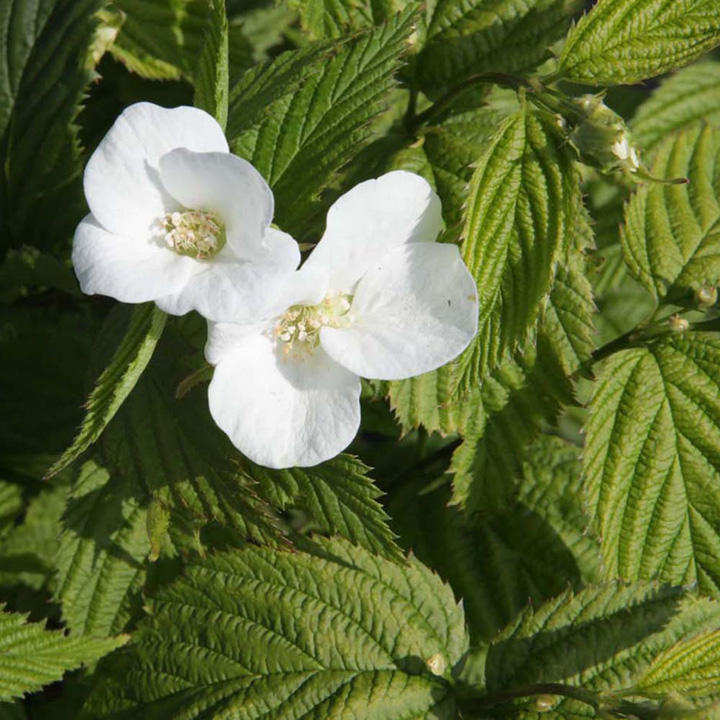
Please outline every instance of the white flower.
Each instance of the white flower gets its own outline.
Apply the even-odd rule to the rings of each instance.
[[[360,184],[337,200],[328,213],[326,232],[298,274],[298,284],[313,288],[273,320],[247,325],[240,323],[210,323],[205,357],[216,367],[208,392],[212,417],[244,454],[259,464],[275,468],[313,465],[335,456],[352,441],[360,423],[360,377],[389,380],[405,378],[430,371],[453,359],[467,346],[477,330],[477,287],[454,245],[434,243],[441,226],[440,201],[425,180],[411,173],[399,171]]]
[[[129,304],[154,300],[165,312],[181,315],[194,308],[211,320],[256,318],[268,309],[265,303],[281,302],[283,277],[297,268],[301,256],[292,237],[270,227],[274,203],[272,193],[264,179],[249,163],[231,154],[221,127],[208,113],[192,107],[163,108],[149,103],[138,103],[127,108],[117,119],[88,162],[84,176],[84,190],[91,213],[80,223],[75,234],[72,259],[82,290],[89,294],[105,294]]]

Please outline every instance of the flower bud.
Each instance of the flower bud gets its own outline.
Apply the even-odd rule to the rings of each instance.
[[[551,710],[555,704],[555,699],[552,695],[546,694],[541,694],[543,695],[538,695],[535,699],[534,705],[537,712],[547,712]]]
[[[623,118],[605,105],[601,96],[587,94],[571,101],[577,112],[577,121],[570,135],[570,139],[580,154],[582,159],[604,172],[621,171],[631,173],[637,172],[640,167],[639,155]]]
[[[695,294],[695,299],[698,306],[702,308],[708,308],[716,304],[718,297],[718,292],[716,287],[712,286],[705,286],[698,289]]]
[[[684,318],[677,314],[673,314],[668,320],[668,323],[671,331],[679,333],[685,331],[689,329],[689,324],[688,320]]]
[[[447,664],[445,659],[441,653],[436,653],[426,660],[426,665],[428,669],[433,675],[442,676],[445,672]]]

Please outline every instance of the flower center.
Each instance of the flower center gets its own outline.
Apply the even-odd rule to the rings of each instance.
[[[217,254],[226,243],[226,231],[224,225],[218,216],[208,212],[196,210],[189,210],[182,212],[175,212],[165,215],[161,222],[165,233],[165,241],[177,254],[189,256],[199,260],[209,259]]]
[[[273,334],[281,346],[284,354],[310,354],[319,346],[319,334],[322,327],[348,327],[351,323],[352,319],[349,313],[353,296],[338,292],[327,295],[323,301],[317,305],[296,305],[289,308],[274,327]]]

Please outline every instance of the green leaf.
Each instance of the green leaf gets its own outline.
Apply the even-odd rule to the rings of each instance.
[[[150,548],[146,528],[146,512],[120,477],[111,479],[107,471],[92,462],[87,462],[82,467],[72,487],[62,522],[63,527],[56,554],[57,580],[53,595],[61,605],[63,619],[74,634],[102,637],[118,634],[124,630],[130,615],[131,594],[139,589],[145,578],[144,562]]]
[[[311,38],[318,39],[333,38],[359,31],[387,20],[394,14],[405,8],[409,4],[400,0],[290,0],[289,5],[299,12],[302,27]]]
[[[667,336],[645,347],[618,352],[607,361],[597,381],[590,410],[584,459],[588,505],[602,539],[607,576],[631,579],[657,577],[675,583],[697,582],[702,591],[720,596],[720,342],[710,334],[690,333]]]
[[[486,690],[490,693],[523,687],[535,683],[561,683],[597,691],[621,691],[632,687],[659,655],[689,637],[716,629],[720,616],[720,606],[714,601],[683,593],[681,589],[662,589],[652,584],[625,585],[614,583],[604,586],[587,588],[575,594],[568,592],[546,603],[535,611],[528,610],[496,637],[489,646],[479,648],[474,666],[480,666]],[[550,709],[553,717],[564,718],[594,717],[593,709],[574,700],[555,695]],[[507,717],[516,718],[538,717],[534,698],[510,707]]]
[[[48,472],[49,477],[57,473],[69,465],[94,443],[114,416],[134,387],[151,358],[164,328],[167,316],[152,303],[137,306],[134,310],[127,331],[112,360],[99,377],[87,401],[87,412],[79,432],[70,446]]]
[[[93,717],[138,717],[167,720],[230,716],[240,708],[247,719],[290,717],[323,720],[331,716],[393,720],[400,717],[452,720],[457,715],[447,682],[427,669],[428,660],[438,675],[447,678],[467,647],[463,616],[448,587],[416,560],[396,565],[341,541],[326,544],[327,556],[318,556],[253,548],[214,556],[189,568],[185,577],[157,595],[151,606],[151,617],[133,637],[137,650],[128,666],[112,673],[88,706]]]
[[[559,61],[559,74],[567,80],[592,85],[630,84],[659,75],[689,63],[720,43],[720,18],[715,0],[600,0],[569,33]]]
[[[479,390],[466,400],[477,404],[472,426],[467,428],[464,440],[453,455],[450,471],[454,473],[452,502],[468,512],[494,511],[508,507],[516,488],[515,481],[520,475],[526,447],[539,435],[544,422],[556,420],[562,403],[572,402],[571,386],[557,360],[542,342],[536,354],[531,345],[525,350],[525,356],[509,359],[486,378]]]
[[[490,639],[531,601],[534,605],[562,592],[570,585],[578,590],[583,583],[599,580],[600,544],[586,531],[587,525],[581,502],[581,475],[577,449],[556,438],[543,436],[528,448],[516,500],[507,510],[473,517],[447,506],[449,495],[447,486],[428,492],[420,492],[425,478],[412,479],[408,485],[393,494],[390,509],[404,547],[411,547],[419,559],[435,569],[451,584],[457,597],[462,597],[472,642]]]
[[[227,122],[229,86],[229,62],[228,23],[225,6],[225,0],[212,0],[195,82],[195,90],[194,105],[212,114],[224,130]]]
[[[532,70],[547,56],[549,47],[567,32],[571,17],[581,4],[573,0],[472,0],[460,3],[454,0],[437,0],[428,25],[425,45],[418,58],[418,74],[421,87],[432,96],[444,88],[456,86],[473,74],[490,71],[512,73]]]
[[[567,149],[544,117],[526,108],[505,121],[480,158],[471,185],[464,236],[463,256],[478,285],[480,313],[478,336],[461,359],[463,374],[461,386],[467,388],[477,385],[501,360],[505,353],[523,343],[536,323],[543,304],[551,289],[556,262],[566,250],[580,204],[578,178]]]
[[[633,275],[657,298],[676,300],[691,300],[693,292],[705,286],[713,287],[720,283],[720,148],[720,130],[713,130],[708,126],[696,126],[669,138],[658,146],[652,172],[662,177],[689,177],[690,185],[662,185],[655,183],[641,186],[626,207],[626,224],[621,236],[625,259]]]
[[[384,110],[387,97],[395,85],[394,74],[407,47],[407,39],[412,27],[412,14],[406,12],[385,24],[342,45],[329,56],[318,59],[299,80],[288,77],[282,86],[272,82],[274,93],[283,90],[283,94],[262,109],[262,118],[251,127],[234,117],[234,112],[244,113],[244,94],[233,88],[228,133],[232,151],[253,163],[268,181],[275,194],[276,220],[280,226],[291,228],[298,237],[296,228],[306,222],[316,207],[318,193],[332,181],[335,172],[372,138],[372,123]],[[258,94],[253,85],[254,71],[248,80],[239,80],[246,87],[250,85],[250,97],[256,101]],[[277,62],[285,70],[292,61],[282,56]],[[272,67],[264,73],[275,74]]]
[[[111,51],[114,56],[127,65],[128,69],[150,79],[193,79],[197,60],[203,51],[204,35],[210,7],[207,0],[113,0],[113,4],[125,15],[123,24]]]
[[[377,499],[383,494],[368,475],[369,468],[352,456],[342,454],[334,459],[310,468],[296,468],[280,471],[272,470],[247,463],[246,472],[260,487],[264,497],[275,507],[283,510],[293,508],[303,510],[309,517],[309,523],[312,529],[331,534],[337,533],[366,549],[393,559],[399,559],[399,550],[393,539],[393,534],[387,525],[388,517]]]
[[[66,636],[63,630],[46,630],[43,623],[28,623],[22,614],[0,612],[0,700],[9,700],[40,689],[45,685],[61,679],[65,672],[92,663],[126,642],[128,637],[101,638]]]
[[[590,357],[595,348],[593,316],[595,312],[592,288],[584,270],[584,261],[580,252],[573,251],[567,264],[559,264],[548,301],[543,309],[540,324],[540,343],[545,343],[558,359],[565,374],[569,376],[576,372]]]
[[[706,60],[681,70],[664,81],[638,109],[631,124],[634,138],[640,148],[647,151],[653,149],[665,136],[687,127],[697,121],[702,120],[716,127],[720,126],[720,61]]]
[[[94,78],[91,48],[100,23],[95,14],[105,4],[100,0],[6,0],[0,9],[0,186],[0,233],[5,243],[16,246],[26,244],[48,249],[57,241],[67,241],[83,209],[80,181],[80,147],[75,121],[88,84]]]

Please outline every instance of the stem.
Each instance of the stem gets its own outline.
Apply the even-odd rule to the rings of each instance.
[[[418,91],[414,86],[410,88],[408,103],[403,122],[405,129],[409,131],[415,126],[416,120],[416,110]]]
[[[484,697],[474,698],[458,698],[458,705],[463,712],[475,713],[485,708],[493,706],[512,700],[547,694],[571,698],[589,705],[597,710],[599,703],[598,693],[582,688],[574,687],[558,683],[540,683],[498,692]]]
[[[427,109],[414,117],[412,127],[425,123],[439,114],[452,104],[455,99],[474,86],[484,84],[497,84],[517,90],[521,87],[526,87],[531,91],[535,89],[527,79],[503,73],[490,73],[479,73],[471,76],[456,86]]]

